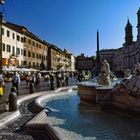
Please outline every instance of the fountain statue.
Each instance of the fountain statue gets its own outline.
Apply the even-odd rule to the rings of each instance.
[[[96,81],[89,82],[91,81],[84,83],[79,83],[78,86],[78,94],[81,100],[81,101],[91,103],[100,103],[106,94],[111,90],[112,90],[113,86],[115,85],[113,80],[115,76],[113,74],[110,70],[110,66],[108,62],[105,59],[102,63],[102,66]]]
[[[119,90],[120,91],[124,93],[127,93],[132,95],[133,93],[133,95],[136,94],[140,94],[140,63],[136,63],[138,64],[135,64],[133,73],[131,76],[130,70],[126,69],[124,73],[125,73],[124,79],[123,79],[121,83],[116,85],[113,90],[113,92],[117,93],[119,92],[120,94]]]
[[[127,79],[131,78],[132,74],[131,76],[131,70],[129,69],[125,69],[124,72],[124,79]]]
[[[105,60],[102,62],[102,65],[99,75],[97,79],[97,82],[102,85],[109,85],[111,82],[110,75],[111,71],[110,73],[110,67],[109,63]]]

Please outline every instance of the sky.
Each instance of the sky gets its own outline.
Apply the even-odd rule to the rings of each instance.
[[[100,50],[105,49],[120,48],[124,42],[125,35],[125,31],[124,29],[126,25],[128,17],[133,27],[133,32],[134,40],[136,40],[137,32],[137,12],[140,6],[140,0],[5,0],[5,4],[1,8],[3,12],[4,18],[7,21],[20,25],[24,26],[30,31],[41,38],[43,40],[45,40],[50,43],[55,45],[63,50],[64,48],[75,55],[75,56],[79,55],[83,53],[87,56],[91,56],[96,54],[96,34],[97,30],[99,31],[100,45]]]

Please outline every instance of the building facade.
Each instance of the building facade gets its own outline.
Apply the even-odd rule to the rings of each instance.
[[[101,50],[99,51],[100,57],[100,65],[103,65],[102,64],[103,60],[107,60],[107,61],[110,65],[111,71],[113,68],[114,63],[113,59],[114,61],[114,56],[116,52],[116,49],[103,49],[105,50]],[[100,67],[101,67],[101,66],[100,66]]]
[[[2,27],[2,66],[5,67],[24,67],[37,69],[42,70],[67,70],[65,71],[75,70],[74,65],[74,58],[71,53],[69,53],[66,49],[62,50],[54,45],[47,42],[43,40],[43,41],[37,36],[30,32],[26,27],[15,24],[8,22],[3,22]]]
[[[21,32],[23,35],[23,41],[22,39],[23,46],[23,50],[22,50],[18,52],[17,50],[17,53],[21,53],[23,57],[23,60],[21,64],[17,66],[22,67],[28,67],[32,68],[41,69],[42,62],[44,64],[44,68],[48,67],[47,66],[47,59],[48,51],[48,47],[45,42],[40,39],[35,35],[29,31],[28,30],[26,27],[17,25],[9,22],[7,22],[8,26],[9,26],[14,29]]]
[[[128,19],[125,29],[125,41],[120,49],[118,49],[117,54],[116,52],[114,59],[115,57],[114,62],[115,64],[114,69],[116,71],[123,71],[125,69],[132,69],[136,63],[140,62],[140,8],[137,13],[137,22],[138,20],[137,29],[137,40],[135,41],[133,41],[133,32],[131,23],[130,23],[129,19]]]
[[[3,21],[2,28],[2,65],[5,67],[16,67],[21,65],[24,60],[23,57],[23,52],[24,48],[23,41],[24,37],[23,33],[18,30],[15,29],[11,27],[8,23],[4,22]]]
[[[78,71],[91,71],[92,72],[94,68],[95,64],[95,61],[93,57],[85,57],[84,54],[82,54],[76,57],[75,69]]]
[[[60,70],[65,71],[63,70],[70,71],[71,71],[71,53],[70,53],[66,50],[62,50],[54,45],[49,44],[51,45],[50,46],[48,50],[48,70]]]

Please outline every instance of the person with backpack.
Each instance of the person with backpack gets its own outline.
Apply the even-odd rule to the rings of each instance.
[[[12,87],[15,87],[17,91],[17,96],[19,92],[19,88],[18,87],[20,83],[20,77],[18,73],[17,72],[15,73],[14,74],[12,78]]]

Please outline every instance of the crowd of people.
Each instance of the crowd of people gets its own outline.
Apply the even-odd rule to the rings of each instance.
[[[85,80],[85,76],[84,73],[80,72],[64,72],[60,71],[54,72],[42,73],[38,71],[36,72],[28,72],[24,73],[14,72],[12,74],[8,74],[11,80],[9,81],[12,83],[12,87],[10,88],[14,87],[16,90],[17,96],[19,93],[19,85],[23,79],[24,80],[26,81],[26,84],[29,89],[29,94],[31,89],[31,93],[33,93],[34,88],[38,88],[40,86],[40,82],[43,81],[47,82],[46,83],[46,86],[52,88],[53,90],[54,83],[56,83],[56,87],[67,86],[69,85],[69,78],[75,77],[75,78],[77,82],[81,82],[81,81]],[[6,75],[2,74],[0,74],[0,95],[3,95],[3,91],[4,93]]]

